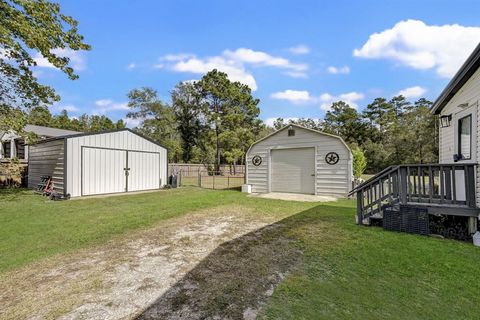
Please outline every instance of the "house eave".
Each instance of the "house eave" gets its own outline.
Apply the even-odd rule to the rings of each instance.
[[[477,46],[458,71],[436,100],[431,108],[431,112],[436,115],[441,113],[443,109],[447,104],[463,86],[478,69],[480,66],[480,43]]]

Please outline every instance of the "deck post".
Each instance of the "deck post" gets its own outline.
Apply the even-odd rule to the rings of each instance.
[[[357,193],[357,224],[362,225],[363,225],[363,199],[364,195],[363,190],[359,190]]]
[[[466,186],[467,204],[469,207],[474,208],[476,207],[476,202],[475,181],[475,167],[473,166],[466,166],[465,169],[465,173],[466,177],[465,182]]]
[[[477,217],[468,217],[468,230],[469,234],[474,234],[477,230]]]
[[[405,167],[400,167],[399,171],[400,175],[399,180],[400,189],[399,192],[399,199],[401,204],[406,204],[407,202],[407,194],[408,190],[407,179],[407,168]]]

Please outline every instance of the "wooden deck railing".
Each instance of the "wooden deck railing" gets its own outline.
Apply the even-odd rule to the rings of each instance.
[[[391,166],[352,190],[349,195],[357,194],[357,223],[362,224],[365,219],[381,215],[385,207],[400,204],[413,204],[435,206],[443,206],[463,208],[476,208],[475,171],[476,164],[424,164]]]

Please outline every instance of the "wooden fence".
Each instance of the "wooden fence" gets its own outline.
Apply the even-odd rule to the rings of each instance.
[[[214,165],[194,164],[172,163],[168,167],[168,173],[169,175],[173,173],[179,174],[181,172],[182,177],[198,177],[199,175],[203,175],[208,174],[212,175],[214,169]],[[245,165],[237,165],[221,164],[217,175],[228,176],[245,176]]]

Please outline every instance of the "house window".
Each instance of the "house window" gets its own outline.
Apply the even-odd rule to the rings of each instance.
[[[295,130],[291,128],[289,128],[288,131],[288,136],[295,136]]]
[[[467,116],[462,118],[458,120],[458,153],[461,160],[471,160],[471,144],[472,140],[471,136],[472,126],[472,115]]]
[[[11,156],[11,143],[9,142],[4,142],[3,145],[3,153],[5,158],[10,158]]]

